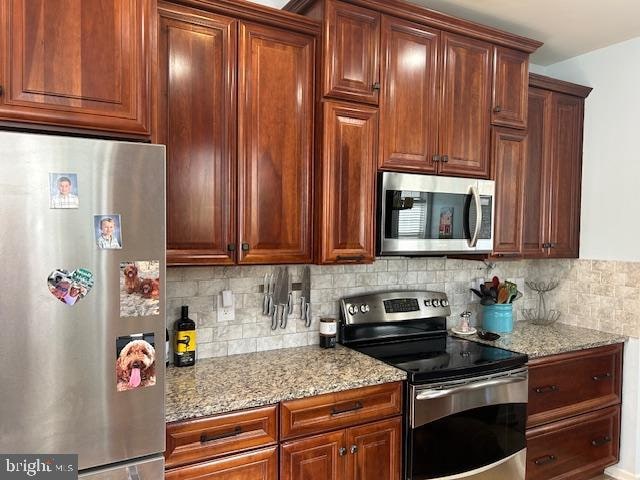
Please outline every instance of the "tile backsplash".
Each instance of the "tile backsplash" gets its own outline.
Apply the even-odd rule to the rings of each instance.
[[[516,319],[521,319],[521,309],[537,307],[537,294],[524,285],[525,280],[554,279],[560,282],[558,288],[548,296],[548,306],[562,311],[560,322],[637,337],[640,332],[640,281],[640,263],[585,260],[526,260],[497,262],[491,270],[481,261],[438,258],[381,258],[369,265],[311,266],[311,301],[312,323],[308,329],[300,318],[299,292],[293,292],[294,308],[286,329],[270,330],[271,319],[261,314],[263,295],[260,291],[265,273],[275,272],[275,266],[173,267],[167,269],[167,326],[171,331],[173,323],[179,316],[181,304],[190,306],[190,317],[196,321],[198,332],[198,356],[202,358],[308,345],[318,343],[318,322],[322,316],[339,317],[338,300],[343,297],[368,292],[395,289],[409,289],[445,291],[451,302],[452,313],[449,327],[456,323],[461,312],[468,310],[473,312],[472,323],[478,324],[479,305],[469,290],[470,286],[495,275],[516,282],[525,296],[513,305]],[[228,322],[217,322],[218,295],[225,289],[233,291],[235,302],[235,320]],[[291,265],[289,269],[291,282],[300,282],[303,266]]]

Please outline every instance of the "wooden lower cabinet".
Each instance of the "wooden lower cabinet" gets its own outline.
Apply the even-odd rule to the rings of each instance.
[[[210,461],[181,467],[165,472],[165,480],[188,480],[192,479],[203,480],[278,480],[278,457],[277,446],[267,448],[255,451],[246,452],[217,459]]]
[[[622,360],[623,343],[534,359],[529,363],[529,395],[527,428],[527,455],[526,480],[590,480],[595,476],[602,473],[606,467],[616,463],[619,457]]]
[[[281,447],[281,459],[280,480],[399,480],[401,475],[402,417],[396,417],[390,419],[283,443]]]
[[[619,451],[620,405],[582,415],[532,429],[527,432],[527,480],[546,480],[558,478],[576,480],[582,479],[589,480],[609,466],[618,461]]]

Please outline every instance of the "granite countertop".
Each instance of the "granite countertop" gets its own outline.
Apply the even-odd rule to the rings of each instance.
[[[167,369],[166,422],[182,420],[272,404],[282,401],[406,379],[406,373],[363,354],[339,345],[332,349],[323,349],[317,346],[292,348],[199,360],[194,367],[171,367]]]
[[[625,336],[607,333],[595,330],[558,323],[547,326],[537,325],[524,321],[514,323],[513,333],[501,333],[499,339],[495,341],[486,341],[481,339],[476,335],[465,336],[455,335],[466,339],[520,353],[526,353],[530,358],[534,358],[580,350],[617,343],[625,342],[627,338]]]

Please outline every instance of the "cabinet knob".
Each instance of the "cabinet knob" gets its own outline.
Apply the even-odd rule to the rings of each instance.
[[[596,447],[604,445],[611,442],[612,440],[610,436],[606,435],[606,436],[595,439],[591,441],[592,446]]]
[[[351,446],[350,449],[351,454],[355,454],[358,450],[358,448],[355,444]]]
[[[227,250],[231,252],[234,251],[235,251],[236,247],[237,246],[233,243],[231,243],[227,245]]]
[[[338,452],[340,456],[344,456],[346,454],[347,450],[345,447],[340,447],[342,448],[339,448]]]
[[[551,248],[551,243],[547,242],[546,242],[542,244],[542,248]]]
[[[432,160],[434,162],[440,162],[442,160],[442,156],[435,154],[437,155],[433,155]]]
[[[242,246],[241,244],[242,251],[249,251],[250,248],[248,243],[242,243]]]
[[[539,466],[542,465],[554,462],[558,459],[555,455],[547,455],[534,460],[534,464]]]
[[[493,110],[495,112],[493,113],[497,113],[501,112],[501,107],[502,106],[498,105],[496,106],[495,106]]]
[[[441,162],[442,161],[444,163],[448,163],[449,159],[448,155],[444,155],[443,154]]]
[[[379,91],[381,88],[381,86],[379,82],[375,82],[372,86],[373,90],[375,91]]]

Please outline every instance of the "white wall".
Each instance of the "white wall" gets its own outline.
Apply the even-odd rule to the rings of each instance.
[[[586,259],[640,261],[640,37],[633,39],[560,62],[534,71],[556,78],[594,87],[585,104],[585,116],[581,218],[580,257]],[[623,399],[620,462],[606,471],[617,479],[640,479],[640,418],[638,414],[640,407],[640,355],[638,339],[631,338],[625,346],[623,378]]]
[[[580,257],[590,259],[640,261],[640,139],[640,37],[585,54],[544,68],[545,75],[593,87],[593,91],[586,101],[585,112]]]

